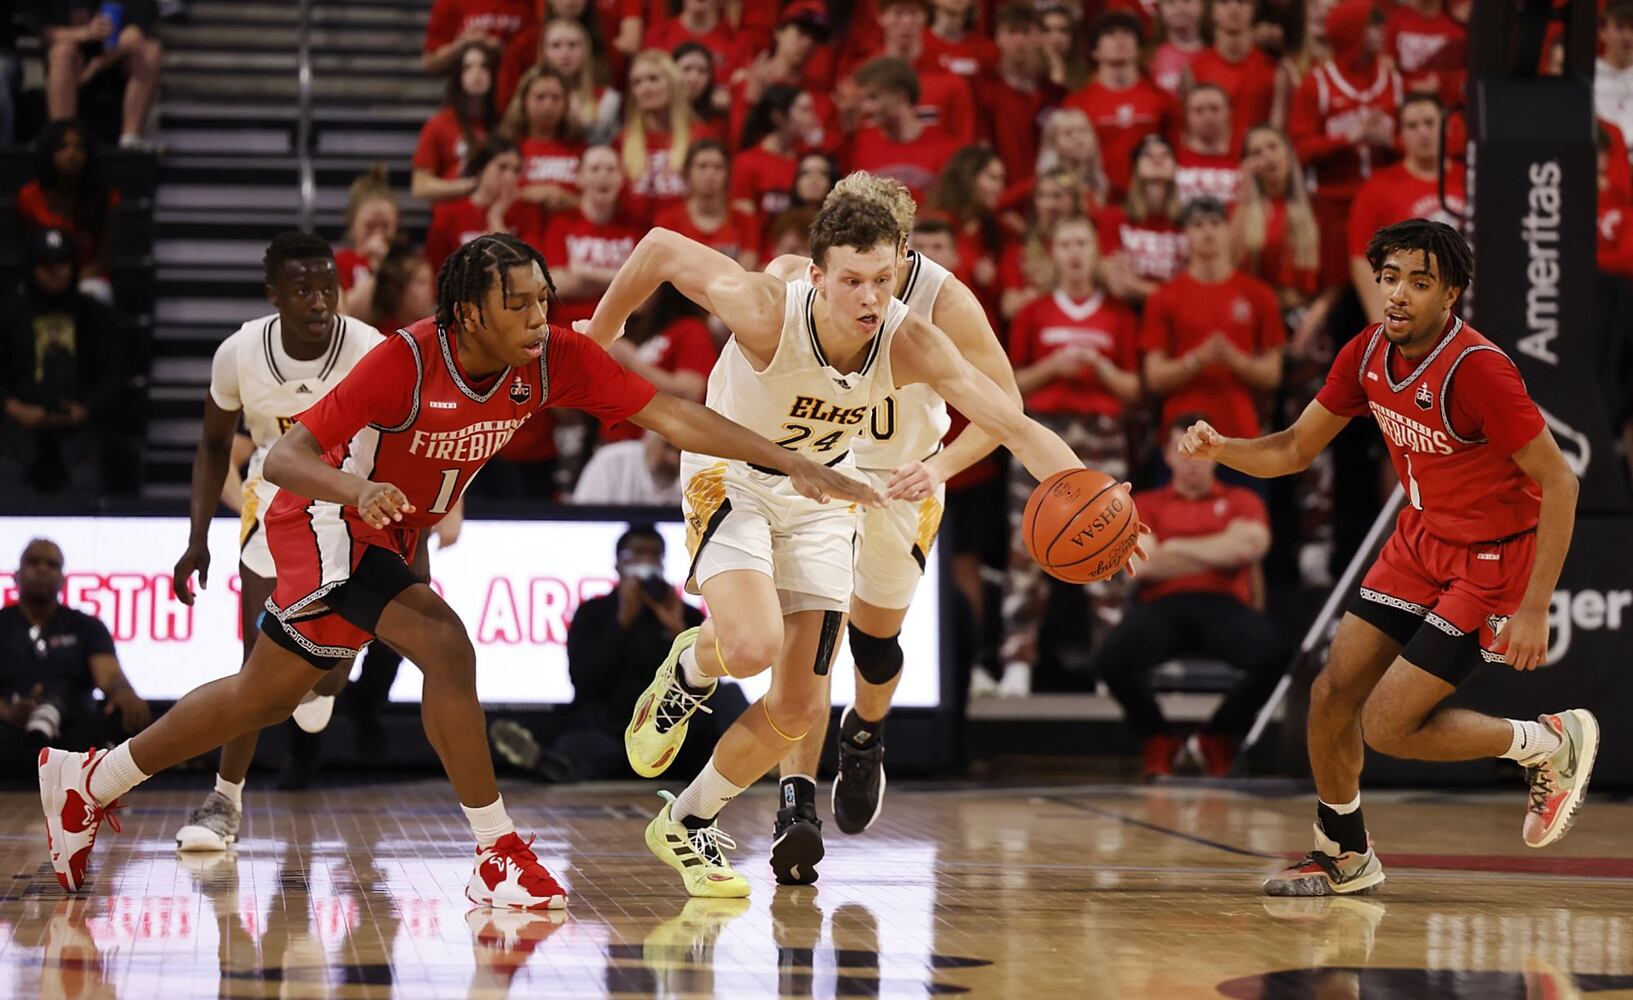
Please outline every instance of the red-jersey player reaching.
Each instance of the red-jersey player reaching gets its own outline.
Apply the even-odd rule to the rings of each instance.
[[[1504,757],[1525,766],[1531,791],[1521,834],[1528,847],[1543,847],[1563,837],[1582,801],[1596,757],[1600,730],[1592,713],[1578,708],[1528,721],[1499,719],[1441,704],[1480,664],[1502,662],[1523,671],[1544,665],[1548,643],[1547,610],[1570,542],[1578,484],[1510,358],[1451,312],[1472,278],[1472,254],[1459,232],[1442,223],[1415,218],[1378,230],[1365,251],[1385,302],[1385,320],[1369,326],[1338,353],[1324,387],[1291,428],[1258,438],[1225,438],[1203,421],[1189,428],[1181,449],[1262,478],[1301,472],[1351,418],[1372,414],[1409,500],[1341,622],[1313,691],[1307,723],[1310,760],[1319,797],[1314,850],[1299,863],[1268,878],[1264,892],[1278,896],[1345,894],[1371,890],[1385,879],[1359,810],[1363,743],[1395,757],[1443,761]]]
[[[65,890],[80,889],[98,829],[120,796],[155,773],[203,753],[244,732],[282,721],[324,671],[346,661],[376,635],[422,668],[424,728],[454,786],[477,840],[476,863],[466,894],[476,904],[515,909],[562,908],[567,894],[515,832],[497,788],[475,685],[475,650],[456,612],[407,567],[417,539],[453,507],[473,477],[527,419],[546,407],[573,406],[610,422],[625,419],[657,431],[681,447],[780,469],[805,496],[878,503],[872,488],[780,447],[700,405],[661,394],[578,333],[546,324],[551,281],[540,254],[511,235],[482,235],[454,252],[440,274],[437,314],[403,329],[369,352],[339,385],[303,415],[267,454],[262,473],[281,488],[265,522],[276,571],[276,586],[260,625],[269,642],[258,642],[238,674],[195,688],[143,734],[111,751],[40,751],[39,778],[53,868]]]

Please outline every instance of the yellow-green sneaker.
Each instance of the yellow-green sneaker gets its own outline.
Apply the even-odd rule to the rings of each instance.
[[[653,680],[638,700],[625,734],[626,755],[633,770],[642,777],[656,777],[666,770],[685,741],[690,717],[695,711],[712,712],[703,704],[716,690],[717,682],[712,682],[706,691],[696,692],[684,685],[678,662],[681,653],[695,644],[700,628],[693,628],[682,632],[676,637],[667,656],[657,669]]]
[[[673,794],[659,791],[666,803],[645,830],[645,840],[649,850],[681,875],[689,896],[708,898],[745,898],[751,893],[749,883],[730,866],[724,855],[725,849],[735,849],[735,842],[714,824],[696,829],[690,829],[672,817]]]

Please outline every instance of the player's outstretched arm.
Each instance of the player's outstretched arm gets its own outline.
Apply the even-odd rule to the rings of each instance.
[[[1061,470],[1084,467],[1082,462],[1060,437],[1025,415],[1020,406],[986,376],[964,359],[943,332],[918,316],[909,316],[902,324],[891,344],[891,363],[898,385],[922,382],[929,386],[1012,452],[1039,481]]]
[[[1550,430],[1545,427],[1534,438],[1510,456],[1522,472],[1537,482],[1542,494],[1538,518],[1536,548],[1527,588],[1515,613],[1499,637],[1494,650],[1503,652],[1505,661],[1516,669],[1527,670],[1542,666],[1546,659],[1548,640],[1548,611],[1573,534],[1579,483],[1560,450]]]
[[[784,472],[802,495],[825,502],[830,499],[858,502],[871,506],[881,506],[884,500],[870,485],[815,462],[798,453],[778,446],[743,426],[702,405],[659,393],[642,409],[628,418],[635,424],[655,431],[683,450],[749,462]]]
[[[318,440],[306,426],[297,422],[274,443],[263,464],[263,473],[269,481],[300,496],[355,507],[370,525],[382,527],[414,509],[399,489],[392,484],[376,482],[342,471],[324,461]]]
[[[645,235],[622,266],[600,300],[584,334],[604,348],[621,336],[624,323],[637,307],[666,282],[721,320],[750,348],[764,347],[765,338],[780,336],[787,283],[763,273],[745,271],[736,261],[713,249],[667,229],[654,228]]]
[[[207,542],[210,523],[218,506],[230,464],[239,411],[224,410],[207,391],[205,401],[203,430],[195,455],[192,471],[190,507],[190,532],[188,546],[173,569],[172,585],[175,596],[185,605],[192,605],[194,600],[191,578],[196,570],[200,589],[206,588],[210,559]]]
[[[1317,401],[1311,401],[1291,427],[1271,434],[1253,438],[1227,438],[1205,421],[1199,421],[1188,429],[1180,444],[1181,451],[1191,457],[1211,459],[1236,470],[1261,478],[1269,478],[1303,472],[1348,422],[1349,418],[1335,414]]]

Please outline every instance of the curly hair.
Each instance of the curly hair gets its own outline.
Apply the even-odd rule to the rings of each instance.
[[[847,199],[836,202],[825,202],[811,226],[811,258],[820,267],[825,266],[828,251],[835,247],[851,247],[864,252],[883,246],[896,247],[901,239],[897,220],[888,207],[872,200]]]
[[[458,306],[474,306],[484,319],[483,301],[497,279],[502,295],[509,295],[508,271],[514,267],[535,264],[540,268],[552,300],[556,299],[556,290],[548,266],[539,251],[514,235],[493,232],[476,238],[456,249],[444,263],[437,277],[437,294],[436,321],[439,327],[452,330],[458,326]]]
[[[1420,251],[1424,253],[1426,262],[1432,259],[1438,268],[1440,281],[1444,286],[1461,290],[1467,289],[1473,278],[1474,268],[1473,254],[1467,242],[1459,231],[1444,223],[1425,219],[1411,219],[1382,228],[1376,232],[1366,247],[1365,257],[1374,274],[1379,274],[1391,253]]]
[[[823,201],[823,209],[841,202],[852,200],[870,201],[886,208],[894,218],[903,238],[913,232],[917,210],[917,206],[909,189],[900,180],[857,170],[839,180]]]

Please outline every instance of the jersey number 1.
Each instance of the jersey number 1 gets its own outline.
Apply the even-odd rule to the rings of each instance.
[[[443,470],[441,474],[441,480],[437,495],[433,504],[428,513],[441,515],[448,513],[456,494],[456,488],[460,470],[455,468]]]

